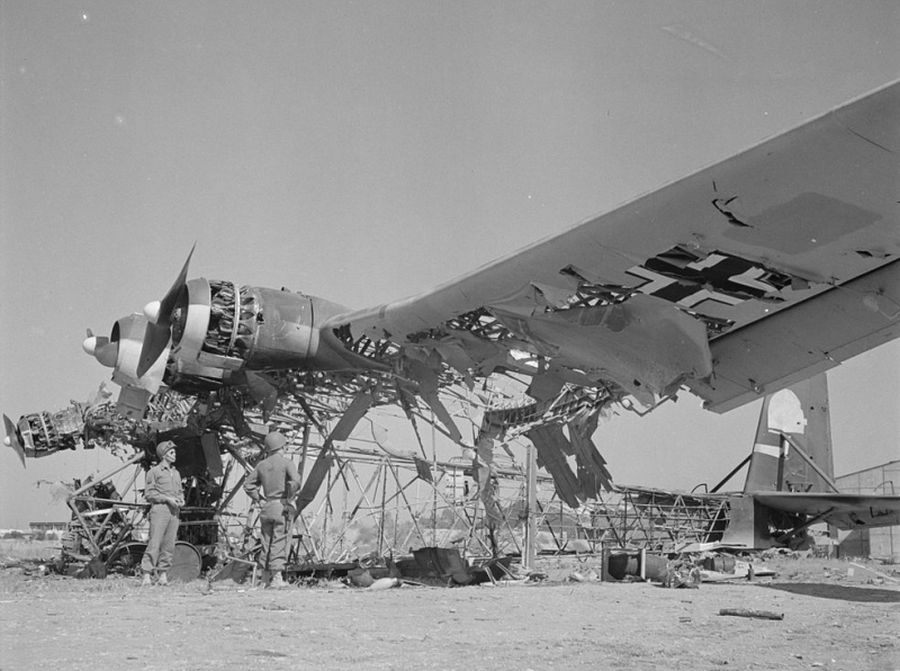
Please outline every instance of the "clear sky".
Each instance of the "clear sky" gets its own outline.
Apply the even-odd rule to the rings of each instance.
[[[481,2],[32,2],[5,0],[0,5],[0,278],[0,410],[13,417],[86,399],[109,373],[80,350],[86,327],[106,335],[114,321],[164,294],[196,240],[191,275],[300,290],[354,307],[367,307],[418,292],[710,164],[900,76],[900,4],[893,2]],[[715,481],[748,453],[759,404],[719,416],[699,410],[699,402],[687,395],[643,419],[619,418],[602,426],[595,438],[618,481],[674,488]],[[837,473],[900,459],[900,345],[896,341],[846,363],[830,375]],[[11,450],[0,453],[0,527],[67,516],[34,482],[81,476],[104,464],[98,453],[57,455],[22,467]]]

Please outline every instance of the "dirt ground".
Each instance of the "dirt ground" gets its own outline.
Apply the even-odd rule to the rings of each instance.
[[[553,560],[541,562],[547,581],[450,588],[405,586],[381,591],[345,587],[339,583],[274,590],[250,588],[227,581],[210,584],[203,580],[166,587],[139,588],[137,579],[114,576],[101,581],[31,575],[22,566],[0,569],[0,670],[34,669],[101,670],[156,669],[443,669],[576,670],[629,669],[789,669],[900,670],[900,567],[834,560],[782,559],[769,562],[776,576],[725,584],[702,584],[699,589],[669,589],[650,583],[567,582],[576,569],[583,577],[600,568],[595,561]],[[721,616],[720,608],[752,609],[783,614],[782,620]]]

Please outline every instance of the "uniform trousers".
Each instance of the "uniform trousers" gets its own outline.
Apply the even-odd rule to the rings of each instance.
[[[267,502],[260,512],[260,533],[262,546],[258,560],[259,569],[279,572],[284,569],[288,547],[288,535],[290,531],[283,513],[284,508],[280,500]]]
[[[157,503],[151,505],[150,514],[150,528],[148,544],[143,556],[141,564],[142,571],[146,573],[156,572],[164,573],[171,567],[179,523],[177,508],[174,512],[167,503]]]

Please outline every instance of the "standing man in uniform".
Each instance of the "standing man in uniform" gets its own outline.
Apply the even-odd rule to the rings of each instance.
[[[296,465],[283,455],[282,449],[288,441],[280,432],[271,432],[265,438],[266,458],[259,462],[245,482],[244,489],[253,501],[262,505],[259,518],[262,547],[257,563],[261,571],[263,585],[278,588],[285,585],[282,575],[288,547],[288,535],[291,531],[294,510],[291,501],[301,485],[300,478]]]
[[[174,465],[176,458],[175,443],[167,440],[157,444],[156,453],[160,461],[148,471],[146,477],[145,498],[151,505],[149,514],[150,524],[149,539],[141,564],[143,575],[142,586],[152,586],[154,575],[159,585],[168,585],[167,570],[171,567],[179,522],[179,512],[184,503],[184,495],[181,476]]]

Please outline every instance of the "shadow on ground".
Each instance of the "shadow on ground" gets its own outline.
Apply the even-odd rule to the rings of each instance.
[[[896,590],[830,584],[824,583],[771,583],[766,587],[796,594],[849,601],[864,602],[877,602],[881,603],[900,602],[900,591]]]

